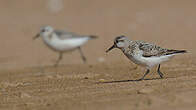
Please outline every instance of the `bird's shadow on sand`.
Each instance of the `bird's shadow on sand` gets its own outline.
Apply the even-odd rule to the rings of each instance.
[[[158,80],[162,79],[175,78],[173,77],[167,77],[163,78],[155,78],[147,79],[139,80],[141,79],[131,80],[120,80],[110,81],[98,82],[96,83],[100,84],[103,83],[101,84],[108,83],[115,83],[128,82],[135,82],[149,80]]]

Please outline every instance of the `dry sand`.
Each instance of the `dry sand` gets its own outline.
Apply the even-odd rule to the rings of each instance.
[[[0,0],[0,28],[1,32],[0,43],[1,50],[0,59],[0,109],[9,110],[66,110],[128,110],[132,109],[153,110],[183,110],[187,109],[192,110],[196,109],[196,54],[195,45],[196,37],[196,13],[195,0],[166,0],[162,1],[152,0],[94,0],[83,0],[79,1],[67,0],[27,0],[14,1],[8,0]],[[142,77],[145,70],[129,61],[117,48],[106,55],[105,50],[112,45],[114,37],[124,34],[128,36],[134,40],[143,40],[155,43],[165,48],[186,49],[189,53],[177,56],[169,62],[163,64],[161,69],[164,74],[164,79],[159,79],[155,69],[148,75],[144,81],[134,81]],[[88,59],[88,64],[83,64],[78,52],[66,53],[60,67],[56,68],[52,67],[57,58],[57,54],[46,47],[40,39],[33,41],[32,38],[38,32],[40,27],[47,24],[53,26],[59,29],[63,29],[81,34],[94,34],[99,36],[98,40],[91,41],[82,48]]]

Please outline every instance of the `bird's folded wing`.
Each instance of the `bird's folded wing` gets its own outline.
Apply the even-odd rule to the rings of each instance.
[[[55,30],[54,32],[56,33],[59,38],[63,40],[63,39],[74,38],[80,38],[85,36],[82,35],[77,35],[76,33],[63,31],[61,30]]]
[[[143,51],[143,56],[146,57],[159,56],[166,55],[166,54],[168,51],[168,49],[165,49],[160,47],[153,44],[142,42],[140,42],[139,45],[139,49]]]

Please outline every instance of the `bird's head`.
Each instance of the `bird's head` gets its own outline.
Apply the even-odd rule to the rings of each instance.
[[[41,36],[48,36],[55,30],[50,26],[45,26],[41,28],[39,33],[34,37],[32,38],[35,39],[36,39]]]
[[[115,48],[119,48],[120,49],[125,47],[127,43],[128,39],[126,36],[122,35],[117,37],[114,39],[114,44],[107,50],[105,51],[108,52],[113,49]]]

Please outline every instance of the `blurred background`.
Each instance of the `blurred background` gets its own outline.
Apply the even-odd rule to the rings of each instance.
[[[196,0],[0,0],[0,94],[0,109],[21,110],[35,109],[38,110],[65,110],[63,109],[72,110],[130,110],[131,108],[134,110],[187,110],[195,110],[196,106],[196,48],[196,30]],[[135,81],[143,76],[145,70],[137,66],[127,59],[120,50],[114,49],[106,55],[105,50],[109,48],[113,43],[114,38],[120,35],[125,35],[134,40],[142,40],[160,45],[161,47],[175,49],[187,49],[188,53],[177,56],[170,62],[161,65],[161,70],[164,74],[164,79],[160,79],[154,68],[144,81]],[[85,35],[98,35],[98,39],[90,41],[81,48],[87,58],[87,64],[83,64],[79,53],[77,50],[70,53],[64,54],[64,59],[60,62],[61,66],[54,68],[50,66],[54,64],[58,57],[58,53],[51,50],[43,43],[41,38],[33,41],[33,37],[40,31],[40,27],[46,25],[50,25],[56,29],[60,29]]]
[[[125,35],[134,40],[142,40],[154,43],[166,48],[182,49],[186,49],[190,52],[189,57],[194,57],[195,52],[196,30],[196,17],[195,8],[196,0],[145,0],[70,0],[0,0],[0,15],[1,13],[0,28],[1,32],[0,39],[1,54],[0,55],[0,69],[20,68],[37,66],[42,65],[53,65],[59,55],[47,48],[43,43],[41,39],[38,39],[34,41],[32,39],[39,31],[40,27],[44,25],[50,25],[57,29],[61,29],[86,35],[95,35],[99,36],[99,39],[91,41],[82,47],[89,64],[95,64],[104,61],[108,63],[123,60],[127,60],[120,51],[114,50],[106,55],[105,50],[113,44],[113,39],[119,35]],[[83,64],[78,51],[73,51],[75,52],[65,54],[61,64]],[[181,59],[183,56],[179,56]]]

